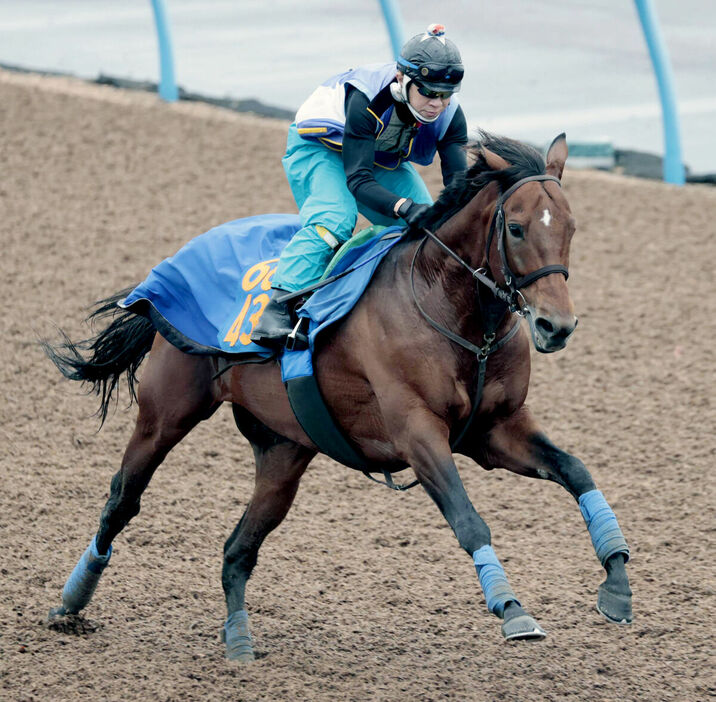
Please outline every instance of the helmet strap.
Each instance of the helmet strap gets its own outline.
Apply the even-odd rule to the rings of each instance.
[[[404,74],[402,82],[391,83],[390,87],[393,98],[398,102],[406,104],[410,111],[417,121],[423,124],[429,124],[434,122],[440,117],[440,113],[431,119],[426,118],[418,113],[411,104],[408,96],[409,86],[411,79],[408,75]]]

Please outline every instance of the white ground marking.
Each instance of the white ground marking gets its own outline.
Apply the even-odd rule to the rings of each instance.
[[[540,221],[547,227],[549,227],[552,218],[550,213],[548,209],[544,208],[543,215]]]

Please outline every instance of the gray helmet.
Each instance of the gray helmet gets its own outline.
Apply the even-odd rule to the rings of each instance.
[[[426,32],[415,36],[406,42],[397,61],[397,69],[419,84],[432,91],[458,91],[464,74],[464,69],[460,54],[455,44],[444,36],[445,32],[444,26],[440,24],[432,24],[427,28]]]

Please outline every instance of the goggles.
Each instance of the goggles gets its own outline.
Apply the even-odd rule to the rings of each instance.
[[[401,57],[398,60],[398,64],[414,70],[408,74],[412,74],[413,78],[431,84],[459,85],[464,75],[464,67],[460,64],[449,65],[425,63],[417,65]]]
[[[432,90],[429,88],[414,80],[413,82],[415,85],[420,95],[429,99],[436,99],[446,100],[450,98],[454,91],[448,90]]]

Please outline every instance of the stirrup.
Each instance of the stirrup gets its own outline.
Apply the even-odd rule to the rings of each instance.
[[[308,323],[308,319],[304,317],[301,317],[286,339],[285,346],[286,350],[293,351],[297,351],[307,349],[309,346],[307,330]]]

